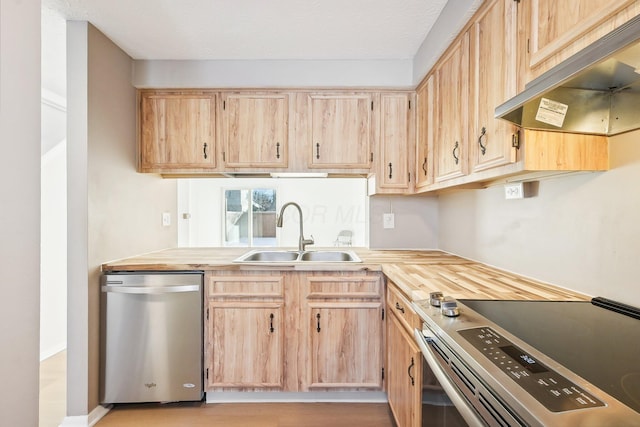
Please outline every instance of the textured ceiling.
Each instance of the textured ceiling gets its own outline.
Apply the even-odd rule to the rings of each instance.
[[[447,0],[108,0],[42,0],[43,7],[69,20],[88,20],[135,59],[249,60],[270,59],[409,59],[413,58]]]

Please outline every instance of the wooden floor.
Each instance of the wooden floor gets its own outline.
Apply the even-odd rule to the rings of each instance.
[[[125,427],[129,426],[146,427],[201,427],[339,427],[396,427],[387,403],[219,403],[213,404],[197,403],[127,405],[117,405],[103,418],[97,423],[95,427]]]
[[[140,404],[116,405],[95,426],[100,427],[152,427],[219,427],[396,427],[387,403],[219,403],[215,404],[195,403],[173,403],[164,405],[158,404]],[[63,421],[66,411],[66,350],[40,362],[40,415],[39,427],[58,427]]]
[[[40,364],[40,385],[39,408],[39,427],[58,427],[62,422],[66,413],[66,351],[62,351],[44,360]]]

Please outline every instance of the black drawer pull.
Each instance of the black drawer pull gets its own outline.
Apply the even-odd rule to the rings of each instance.
[[[415,364],[413,356],[411,359],[411,363],[408,368],[407,373],[411,380],[411,385],[414,386],[415,384],[415,380],[413,376],[411,371]]]
[[[478,143],[480,147],[481,153],[483,155],[485,155],[486,151],[486,147],[487,146],[483,145],[482,140],[483,136],[486,136],[486,128],[484,127],[482,127],[480,135],[478,138]]]
[[[456,166],[459,162],[459,158],[457,154],[456,156],[456,149],[459,153],[460,150],[459,143],[460,142],[456,141],[454,147],[452,151],[452,154],[455,160],[455,162]]]

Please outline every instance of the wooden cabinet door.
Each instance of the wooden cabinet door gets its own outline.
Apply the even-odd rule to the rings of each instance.
[[[209,95],[166,95],[142,94],[141,103],[140,166],[141,170],[150,169],[170,169],[209,168],[215,167],[215,143],[214,134],[215,96]]]
[[[470,101],[469,96],[469,36],[467,32],[457,39],[443,58],[441,63],[436,72],[437,97],[436,108],[436,115],[437,129],[435,145],[435,181],[439,182],[466,175],[468,164],[468,106]]]
[[[435,94],[434,77],[432,73],[422,84],[417,91],[417,131],[416,154],[416,185],[416,190],[420,191],[429,185],[433,182],[434,152],[433,148],[434,144],[434,134],[436,124],[434,120],[434,111],[435,107],[434,98]]]
[[[515,127],[508,122],[494,118],[495,107],[516,95],[516,45],[517,3],[512,0],[491,0],[475,18],[470,30],[471,69],[472,118],[470,145],[471,168],[473,172],[507,164],[516,161],[516,150],[512,145],[512,135],[516,132]]]
[[[378,155],[376,184],[380,193],[404,193],[410,190],[410,173],[409,168],[410,162],[413,158],[413,151],[415,134],[413,130],[414,122],[414,108],[412,108],[413,95],[408,93],[383,93],[380,97],[380,118],[379,151]]]
[[[391,314],[388,319],[387,330],[388,365],[387,370],[387,392],[389,404],[393,413],[398,427],[420,427],[421,423],[422,356],[420,349],[398,320],[395,315]]]
[[[310,156],[309,166],[313,168],[348,168],[366,169],[370,168],[371,146],[371,135],[373,100],[372,94],[342,94],[332,95],[310,94],[308,98],[309,112],[309,140],[312,144],[309,148]]]
[[[289,98],[287,94],[276,94],[268,95],[243,93],[241,94],[222,94],[222,101],[223,108],[222,133],[224,140],[224,157],[225,166],[235,168],[274,168],[287,166],[288,119],[289,105]]]
[[[563,0],[530,0],[528,7],[528,41],[529,59],[527,65],[528,69],[528,80],[533,79],[574,53],[587,46],[633,17],[640,13],[640,3],[636,0],[581,0],[577,1]]]
[[[382,340],[383,334],[382,323],[382,302],[317,302],[310,306],[311,319],[310,319],[311,352],[310,356],[311,372],[310,388],[347,388],[380,389],[382,385]]]
[[[209,342],[211,354],[207,382],[208,388],[216,387],[270,389],[282,389],[284,379],[284,341],[283,304],[279,302],[209,302]]]

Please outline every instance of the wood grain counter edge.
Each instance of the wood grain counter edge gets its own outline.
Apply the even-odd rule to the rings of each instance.
[[[356,252],[363,262],[355,264],[336,263],[262,264],[235,264],[233,260],[247,252],[250,248],[173,248],[105,263],[101,266],[103,272],[130,271],[191,271],[195,270],[256,271],[276,270],[283,271],[379,271],[412,301],[427,299],[430,292],[441,291],[446,295],[456,298],[539,300],[589,300],[590,296],[563,288],[524,277],[441,251],[431,250],[373,250],[362,248],[347,248]]]

